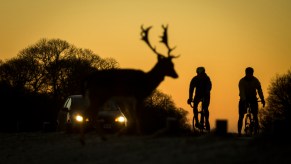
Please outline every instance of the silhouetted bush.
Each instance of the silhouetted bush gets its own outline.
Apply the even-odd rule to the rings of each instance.
[[[148,97],[144,103],[145,103],[145,108],[141,110],[140,116],[142,129],[145,134],[150,134],[155,132],[161,129],[167,128],[168,124],[170,123],[171,128],[175,128],[175,132],[178,133],[185,131],[187,128],[187,121],[186,114],[187,116],[187,111],[181,108],[177,108],[174,103],[171,97],[157,90],[155,90],[150,97]]]
[[[290,70],[285,74],[281,75],[277,75],[272,81],[270,87],[269,85],[268,91],[269,95],[267,99],[267,106],[263,109],[261,110],[260,115],[261,119],[261,123],[263,130],[266,134],[279,135],[284,135],[289,134],[289,133],[291,126],[291,118],[290,114],[291,110],[291,72]]]
[[[10,132],[33,131],[37,131],[41,130],[43,122],[48,121],[52,122],[54,120],[56,113],[56,105],[55,101],[52,101],[47,95],[43,94],[36,93],[32,93],[28,91],[23,88],[17,88],[10,86],[6,81],[1,81],[0,88],[1,106],[0,110],[2,118],[0,120],[0,131]]]

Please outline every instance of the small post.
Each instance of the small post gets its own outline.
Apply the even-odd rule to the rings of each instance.
[[[226,136],[227,132],[227,120],[223,119],[220,119],[216,120],[216,135],[221,136]]]

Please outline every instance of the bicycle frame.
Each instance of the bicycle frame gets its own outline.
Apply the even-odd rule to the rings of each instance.
[[[255,132],[259,130],[260,129],[254,129],[256,128],[255,126],[255,122],[254,117],[252,113],[251,103],[250,102],[246,102],[246,107],[247,113],[245,114],[244,125],[244,131],[247,136],[252,136],[256,133]],[[256,101],[259,102],[261,101]]]
[[[196,124],[195,119],[193,114],[192,123],[192,128],[194,132],[198,129],[201,132],[199,133],[203,133],[203,132],[206,128],[205,120],[204,109],[202,107],[203,101],[202,99],[199,103],[198,108],[198,120],[201,125],[203,125],[202,127],[198,127],[200,128],[195,127],[195,122]],[[194,103],[193,101],[190,105],[193,110],[194,108]]]
[[[251,108],[250,103],[247,103],[246,109],[247,107],[247,113],[245,115],[245,119],[244,123],[245,127],[244,126],[244,131],[247,136],[251,136],[253,134],[254,130],[254,123],[253,114],[251,112]]]

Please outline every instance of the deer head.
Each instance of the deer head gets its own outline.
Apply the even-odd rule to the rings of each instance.
[[[173,58],[177,58],[179,56],[175,56],[170,53],[175,49],[175,47],[171,48],[170,47],[168,43],[168,36],[167,34],[168,26],[161,25],[164,31],[162,37],[161,35],[161,40],[160,42],[164,44],[166,47],[168,51],[167,56],[164,55],[160,53],[156,50],[156,47],[153,47],[149,41],[148,37],[149,31],[152,27],[152,26],[145,28],[142,25],[141,28],[141,38],[150,48],[157,56],[158,58],[158,62],[156,66],[160,71],[164,73],[164,75],[176,78],[178,77],[178,75],[174,69],[174,65],[172,61]]]

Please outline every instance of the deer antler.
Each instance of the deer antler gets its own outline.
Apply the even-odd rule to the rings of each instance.
[[[142,29],[141,34],[142,38],[141,39],[146,42],[146,43],[150,48],[153,52],[159,56],[163,56],[163,55],[157,52],[155,47],[153,47],[150,43],[148,39],[148,35],[149,31],[152,27],[153,26],[150,26],[145,29],[142,24],[141,29]]]
[[[150,26],[146,28],[143,27],[143,24],[141,27],[142,31],[141,34],[142,38],[141,39],[146,42],[146,43],[154,53],[160,56],[164,56],[162,54],[156,51],[156,48],[151,45],[148,39],[148,35],[149,31],[152,27],[153,26]],[[169,44],[168,43],[168,37],[167,32],[168,26],[166,26],[162,25],[162,27],[164,31],[162,36],[161,37],[161,41],[159,42],[164,43],[168,50],[168,57],[173,58],[177,57],[179,56],[175,56],[171,55],[171,52],[177,47],[170,48]]]
[[[167,32],[168,28],[168,25],[164,26],[163,24],[162,27],[164,31],[162,36],[161,37],[161,41],[160,42],[164,43],[168,50],[168,56],[171,57],[175,57],[171,55],[171,51],[175,49],[177,47],[170,48],[168,42],[168,36]]]

